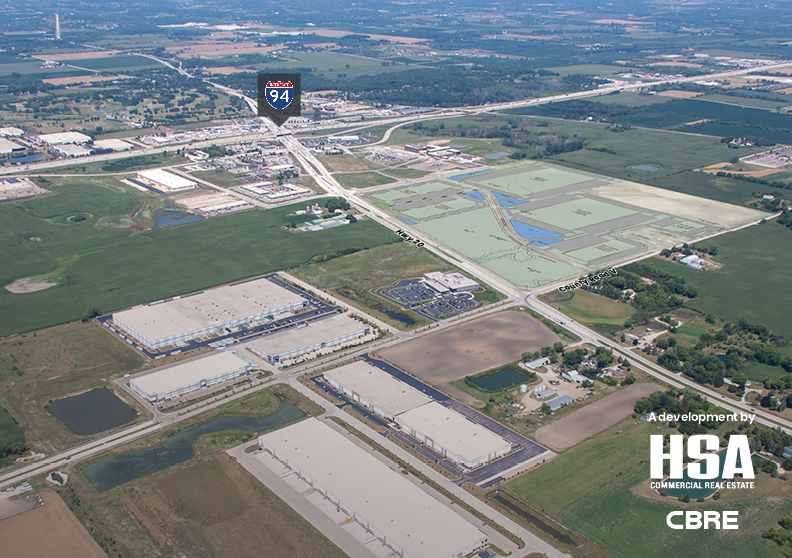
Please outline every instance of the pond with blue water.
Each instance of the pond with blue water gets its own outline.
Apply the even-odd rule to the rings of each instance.
[[[531,379],[522,373],[514,369],[506,368],[484,376],[469,378],[469,381],[477,387],[486,391],[498,391],[511,388],[524,383],[531,381]]]
[[[281,408],[275,414],[259,417],[225,416],[214,419],[176,434],[161,444],[139,450],[111,456],[83,467],[82,472],[100,493],[135,479],[150,475],[193,458],[195,454],[193,444],[200,436],[216,432],[240,430],[259,433],[274,429],[307,416],[302,410],[288,402],[284,401]]]
[[[700,498],[708,498],[718,491],[716,484],[726,481],[730,481],[733,479],[724,479],[722,475],[725,463],[726,448],[716,453],[719,458],[719,471],[717,477],[709,480],[693,479],[689,476],[689,471],[687,466],[683,471],[683,477],[677,482],[693,483],[694,488],[681,488],[665,489],[669,496],[677,498],[681,496],[687,495],[693,500]],[[741,461],[738,456],[737,461],[737,466],[741,467]],[[669,482],[668,478],[662,482]],[[758,458],[758,455],[751,458]],[[740,481],[739,477],[736,481]]]
[[[204,220],[204,217],[186,212],[166,210],[165,212],[158,213],[154,228],[155,230],[170,227]]]

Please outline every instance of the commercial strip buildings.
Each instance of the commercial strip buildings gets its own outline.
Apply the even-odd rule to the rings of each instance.
[[[252,369],[251,365],[233,352],[216,352],[209,355],[170,366],[159,368],[153,372],[136,378],[130,381],[129,385],[136,392],[151,403],[175,397],[246,374]]]
[[[324,378],[332,386],[375,413],[399,425],[403,431],[443,456],[469,469],[481,466],[510,452],[511,443],[483,427],[469,420],[460,414],[438,403],[431,398],[382,370],[362,361],[323,372]]]
[[[155,349],[220,333],[226,329],[266,319],[307,306],[308,300],[274,283],[266,278],[261,278],[182,297],[176,297],[166,302],[157,302],[144,306],[140,306],[112,314],[112,320],[115,325],[150,349]]]
[[[441,272],[432,272],[423,274],[424,282],[438,293],[457,292],[462,292],[475,290],[479,288],[479,284],[457,272],[445,274]]]
[[[270,455],[364,528],[370,534],[403,558],[463,558],[488,546],[488,536],[459,515],[357,445],[351,440],[314,417],[259,437],[259,444],[264,451],[258,458],[263,461]]]
[[[327,318],[311,322],[303,327],[269,335],[252,343],[250,347],[253,352],[271,363],[283,363],[311,353],[320,353],[361,338],[373,333],[373,328],[369,325],[344,315],[334,315]]]

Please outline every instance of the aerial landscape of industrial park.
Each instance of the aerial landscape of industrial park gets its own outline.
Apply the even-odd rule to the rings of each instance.
[[[792,259],[792,8],[786,1],[756,6],[736,1],[545,2],[313,2],[83,2],[3,2],[0,42],[0,552],[2,558],[208,558],[212,557],[495,558],[792,557],[792,411]]]

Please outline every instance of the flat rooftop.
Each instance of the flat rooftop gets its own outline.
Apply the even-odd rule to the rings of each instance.
[[[232,352],[215,352],[208,356],[173,365],[160,368],[149,374],[134,379],[130,382],[150,396],[171,391],[186,386],[194,384],[202,380],[216,377],[247,366],[249,363]]]
[[[445,558],[485,540],[486,535],[450,508],[440,502],[344,436],[316,418],[312,418],[259,437],[259,442],[274,449],[353,510],[357,514],[415,558]],[[264,453],[258,459],[267,458]]]
[[[185,333],[201,330],[277,309],[306,300],[300,296],[264,278],[218,288],[156,304],[130,309],[112,314],[114,321],[120,320],[150,340],[162,339]]]
[[[512,444],[487,429],[469,420],[460,414],[453,411],[436,402],[432,401],[426,404],[401,413],[398,418],[415,430],[428,437],[444,448],[470,462],[474,462],[482,456],[494,453]]]
[[[309,347],[333,339],[361,331],[369,326],[345,315],[333,315],[333,316],[310,322],[307,326],[273,334],[260,339],[249,345],[271,356],[283,354],[305,347]]]
[[[390,413],[394,416],[432,401],[432,399],[418,390],[395,378],[386,372],[363,361],[359,361],[323,372],[325,377],[333,380],[346,387],[374,405]]]

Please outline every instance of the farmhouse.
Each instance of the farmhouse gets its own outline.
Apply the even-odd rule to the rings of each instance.
[[[269,335],[251,344],[251,350],[271,363],[276,363],[312,352],[319,351],[341,345],[370,334],[372,330],[371,326],[344,315],[334,315],[327,318],[311,322],[307,326]]]
[[[136,378],[130,382],[130,387],[148,401],[152,403],[181,395],[243,375],[251,370],[251,365],[233,352],[216,352],[208,356],[191,360],[170,366],[158,368],[153,372]]]
[[[327,371],[323,374],[328,383],[373,412],[397,424],[412,437],[431,448],[441,455],[467,468],[475,468],[508,453],[511,449],[510,443],[458,413],[438,403],[419,391],[382,370],[364,362],[356,362],[351,364]]]
[[[565,395],[561,396],[551,400],[546,403],[553,412],[573,402],[572,397]]]
[[[220,333],[225,329],[266,319],[307,306],[308,300],[266,279],[262,278],[215,289],[184,297],[178,297],[166,302],[157,302],[114,313],[112,319],[116,326],[148,347],[154,349]]]
[[[258,458],[265,463],[270,456],[280,462],[309,488],[316,491],[347,516],[361,526],[398,556],[417,558],[462,558],[484,549],[488,544],[488,537],[454,511],[390,468],[342,434],[314,417],[288,427],[260,436],[258,441],[263,451]]]
[[[548,364],[551,362],[549,357],[541,357],[543,358],[536,359],[532,361],[523,363],[529,368],[532,369],[537,369]]]

